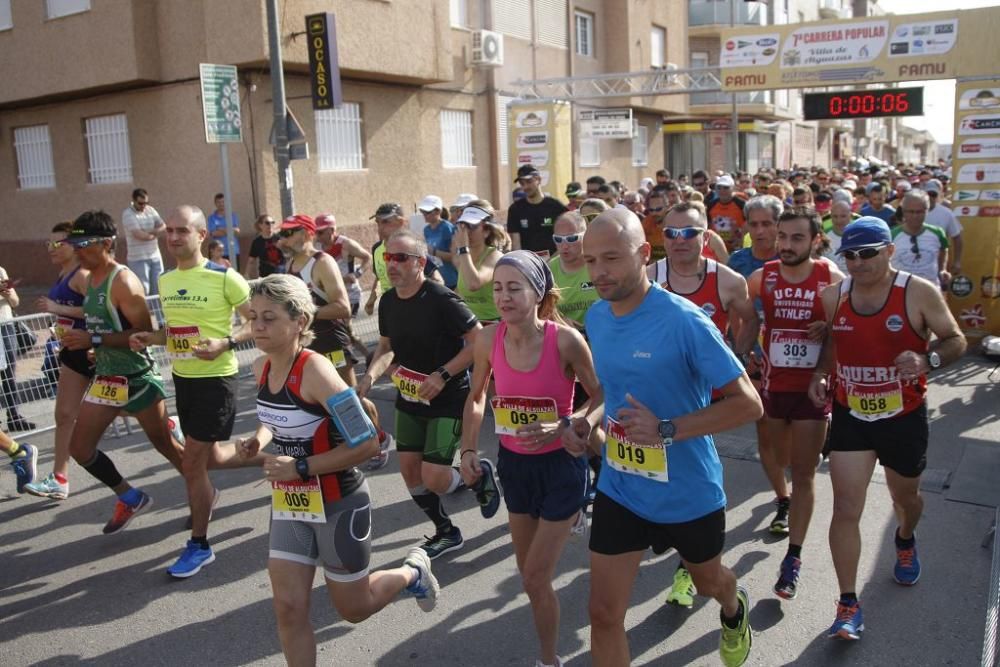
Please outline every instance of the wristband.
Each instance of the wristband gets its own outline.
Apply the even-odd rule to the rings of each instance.
[[[452,377],[452,376],[443,365],[434,371],[441,376],[446,384]]]

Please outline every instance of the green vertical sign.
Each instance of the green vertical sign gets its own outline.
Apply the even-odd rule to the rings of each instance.
[[[236,66],[207,64],[201,63],[200,68],[201,92],[206,139],[207,143],[242,142],[241,128],[240,93]]]

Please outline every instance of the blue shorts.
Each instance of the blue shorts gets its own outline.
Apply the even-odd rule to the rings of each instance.
[[[502,445],[499,448],[497,469],[508,513],[523,514],[553,522],[563,521],[574,516],[583,506],[588,482],[587,462],[585,457],[574,457],[563,449],[536,455],[516,454]]]

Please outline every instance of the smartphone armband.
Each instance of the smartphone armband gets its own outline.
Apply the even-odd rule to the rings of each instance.
[[[352,387],[328,398],[326,404],[328,410],[348,446],[353,448],[376,436],[376,428],[366,413],[356,392]]]

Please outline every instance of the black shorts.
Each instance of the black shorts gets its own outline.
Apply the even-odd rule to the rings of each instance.
[[[670,548],[677,550],[683,560],[695,564],[706,562],[720,554],[724,548],[725,528],[725,507],[693,520],[679,523],[661,524],[649,521],[637,515],[599,491],[593,505],[589,549],[594,552],[605,555],[617,555],[651,548],[657,554],[662,554]]]
[[[86,378],[90,379],[94,377],[95,373],[95,367],[88,357],[87,350],[70,350],[66,348],[61,348],[58,355],[59,362],[64,366]]]
[[[903,415],[870,422],[858,419],[850,414],[849,409],[834,401],[830,439],[830,451],[875,451],[880,464],[905,477],[914,478],[919,476],[926,467],[926,454],[929,438],[929,429],[926,404],[922,404],[919,408]]]
[[[238,375],[222,377],[190,378],[181,377],[174,374],[173,378],[176,395],[176,408],[181,427],[185,435],[202,442],[211,443],[225,441],[231,437],[235,421]]]
[[[562,448],[542,454],[523,454],[512,451],[500,444],[497,460],[497,471],[502,488],[505,502],[509,513],[523,514],[553,522],[561,521],[574,517],[583,506],[588,484],[587,461],[582,457],[574,457]]]
[[[313,323],[314,340],[309,344],[308,348],[325,356],[339,369],[346,365],[353,366],[359,361],[353,352],[350,330],[347,324],[338,320],[322,320]]]

